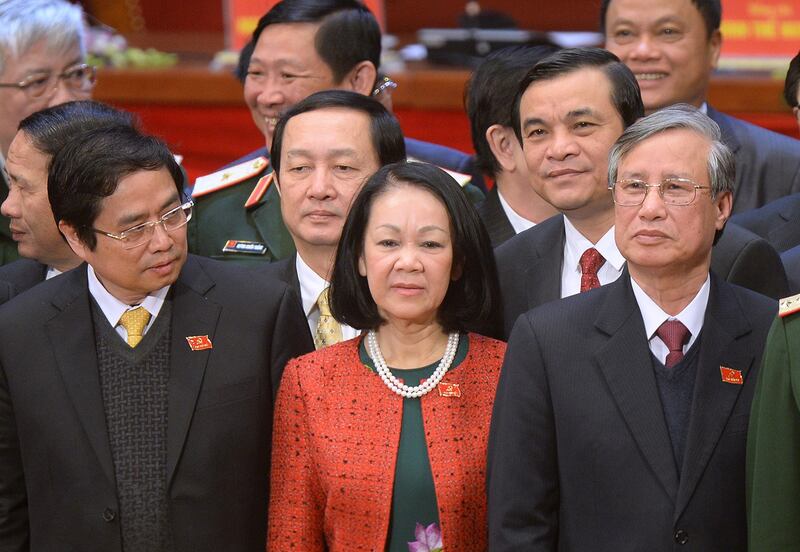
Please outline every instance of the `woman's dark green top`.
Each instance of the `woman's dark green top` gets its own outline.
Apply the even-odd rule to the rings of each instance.
[[[424,422],[419,398],[403,398],[402,423],[394,479],[391,516],[386,551],[391,552],[408,552],[408,542],[415,541],[415,527],[418,522],[426,527],[432,523],[439,524],[438,507],[425,437]],[[399,370],[389,367],[392,374],[410,386],[418,386],[421,380],[430,378],[438,366],[438,362],[420,368]],[[462,332],[454,361],[448,373],[454,370],[466,357],[468,350],[468,336]],[[360,360],[373,371],[377,371],[366,350],[366,339],[362,339],[359,349]]]

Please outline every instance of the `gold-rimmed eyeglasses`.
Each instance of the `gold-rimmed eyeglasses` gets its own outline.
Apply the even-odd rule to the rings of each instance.
[[[644,181],[636,179],[628,179],[618,181],[609,186],[614,202],[621,206],[637,206],[643,204],[649,188],[657,188],[664,204],[676,206],[684,206],[693,203],[696,198],[698,189],[710,189],[710,186],[699,185],[690,179],[682,178],[668,178],[657,184],[650,184]]]
[[[28,76],[18,83],[0,83],[0,87],[7,88],[16,88],[21,90],[33,99],[43,97],[47,92],[55,89],[59,80],[63,81],[70,90],[78,92],[89,92],[94,88],[96,81],[96,67],[86,64],[79,64],[71,67],[60,73],[36,73]]]
[[[131,249],[143,245],[152,239],[156,226],[161,225],[166,232],[170,232],[185,226],[192,216],[193,201],[190,200],[185,203],[165,213],[159,220],[147,222],[140,224],[118,233],[114,233],[108,232],[91,227],[89,229],[96,233],[100,234],[119,241],[123,244],[123,249]]]

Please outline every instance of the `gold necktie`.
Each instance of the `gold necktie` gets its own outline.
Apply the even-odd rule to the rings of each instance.
[[[132,349],[137,346],[141,341],[143,337],[143,331],[150,319],[151,315],[144,307],[138,307],[128,310],[120,317],[119,324],[127,330],[127,342]]]
[[[321,293],[318,298],[317,304],[320,315],[314,338],[315,349],[319,349],[342,341],[342,329],[340,323],[332,316],[329,304],[329,287],[326,287]]]

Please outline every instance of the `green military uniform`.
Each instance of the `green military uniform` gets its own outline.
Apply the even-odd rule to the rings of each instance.
[[[293,239],[282,221],[279,193],[271,178],[272,170],[265,154],[232,165],[211,175],[198,179],[192,194],[196,204],[188,228],[189,251],[195,254],[245,265],[279,260],[295,254]],[[474,185],[467,183],[468,177],[451,173],[457,177],[471,202],[475,205],[484,199],[483,193]]]
[[[209,176],[211,191],[200,190],[201,195],[197,195],[197,188],[202,179],[198,179],[193,195],[195,206],[192,218],[189,223],[188,238],[190,252],[212,258],[246,264],[275,261],[292,255],[295,251],[294,243],[282,220],[279,195],[276,187],[271,182],[272,169],[265,157],[258,157],[237,164]],[[256,189],[260,183],[267,188],[260,195]],[[233,174],[230,184],[224,182],[226,174]],[[236,175],[237,169],[247,176],[241,179]]]
[[[781,300],[779,316],[773,324],[769,334],[751,412],[747,446],[747,496],[750,552],[795,552],[800,550],[800,295]]]
[[[17,245],[11,237],[11,232],[9,227],[10,221],[7,217],[0,215],[0,265],[7,264],[19,258]],[[0,203],[4,202],[8,196],[8,188],[4,174],[0,174]]]

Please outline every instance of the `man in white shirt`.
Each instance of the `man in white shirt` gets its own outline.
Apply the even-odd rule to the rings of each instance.
[[[21,121],[19,130],[11,143],[5,169],[9,184],[9,194],[0,206],[0,212],[10,219],[11,234],[22,258],[0,267],[0,279],[12,284],[12,295],[18,294],[45,280],[78,266],[82,261],[72,250],[57,229],[48,197],[47,184],[48,169],[53,156],[78,135],[93,128],[111,128],[118,125],[133,126],[131,115],[100,103],[87,100],[62,104],[36,112]]]
[[[316,93],[292,106],[276,124],[272,144],[271,157],[280,197],[282,218],[293,239],[297,253],[289,258],[272,263],[263,269],[266,274],[276,275],[296,290],[317,348],[354,337],[360,333],[355,329],[338,324],[329,314],[327,302],[327,290],[340,235],[353,199],[367,179],[382,166],[405,159],[405,148],[399,123],[377,100],[349,91],[331,90]]]
[[[732,211],[733,154],[722,142],[718,126],[694,108],[677,106],[661,110],[631,125],[614,145],[609,158],[609,181],[613,183],[615,239],[627,262],[627,273],[609,285],[534,309],[519,318],[511,335],[493,411],[488,470],[488,513],[491,550],[631,552],[645,550],[685,549],[707,552],[744,552],[747,548],[744,468],[747,421],[764,343],[778,305],[774,301],[724,281],[710,271],[712,244]]]
[[[5,304],[0,319],[0,432],[4,445],[0,450],[0,548],[7,550],[61,550],[66,542],[84,551],[161,550],[253,550],[265,548],[273,397],[286,361],[313,349],[293,291],[279,281],[253,277],[251,272],[187,253],[187,226],[193,203],[182,197],[183,173],[165,144],[128,125],[88,129],[76,135],[53,156],[46,179],[53,216],[73,252],[87,264],[40,284]]]
[[[503,327],[495,333],[507,338],[515,321],[520,314],[545,302],[569,296],[615,280],[621,275],[625,262],[614,240],[614,209],[607,178],[607,157],[612,145],[624,129],[644,114],[643,106],[634,74],[611,53],[595,48],[577,48],[556,52],[535,65],[522,81],[513,112],[515,130],[521,144],[534,190],[562,213],[512,238],[495,250],[503,299]],[[775,298],[785,296],[788,286],[780,256],[765,240],[735,225],[728,225],[716,240],[711,268],[724,279]]]
[[[488,231],[493,247],[498,246],[515,235],[556,214],[557,210],[540,196],[533,187],[520,142],[516,139],[509,108],[513,103],[519,83],[525,75],[538,61],[558,49],[553,46],[516,46],[502,49],[489,55],[473,73],[467,86],[465,105],[471,126],[472,141],[476,152],[476,162],[482,172],[493,179],[495,184],[477,210]]]
[[[622,272],[624,261],[614,242],[613,229],[613,204],[607,183],[607,155],[612,145],[626,127],[644,115],[643,106],[633,74],[610,53],[596,48],[560,50],[536,64],[521,81],[512,114],[515,136],[521,148],[532,188],[561,213],[510,239],[495,251],[502,290],[504,326],[500,334],[507,338],[514,322],[520,314],[540,304],[614,281]]]

